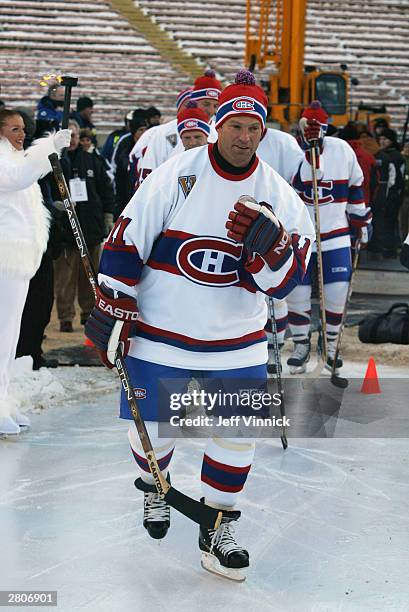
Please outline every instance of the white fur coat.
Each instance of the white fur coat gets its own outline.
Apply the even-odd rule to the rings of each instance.
[[[54,137],[50,135],[37,141],[27,151],[17,151],[6,138],[0,138],[0,276],[10,278],[31,278],[38,268],[47,245],[49,229],[49,213],[42,203],[42,193],[36,181],[51,171],[48,155],[55,152]]]

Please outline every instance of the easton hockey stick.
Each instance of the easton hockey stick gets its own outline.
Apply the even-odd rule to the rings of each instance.
[[[271,324],[272,328],[273,344],[274,357],[276,369],[276,379],[278,391],[280,398],[280,413],[283,420],[281,440],[284,451],[288,446],[288,442],[286,434],[285,419],[284,389],[282,384],[280,350],[277,333],[277,325],[275,315],[273,297],[269,296],[269,303]]]
[[[156,489],[160,496],[164,498],[168,504],[195,522],[209,529],[217,529],[220,524],[223,515],[221,511],[214,509],[187,496],[170,485],[161,472],[144,422],[139,411],[136,398],[121,350],[118,348],[115,359],[115,365],[123,388],[126,395],[137,430],[155,485]],[[57,154],[53,153],[49,157],[55,180],[62,200],[65,207],[86,274],[96,295],[97,278],[77,215],[75,210],[75,206],[68,189]]]
[[[338,334],[336,349],[333,363],[331,371],[331,383],[338,388],[347,388],[349,383],[347,378],[342,377],[336,374],[336,364],[341,347],[343,331],[344,331],[349,303],[352,295],[353,285],[353,280],[358,263],[361,245],[361,241],[357,239],[355,246],[355,250],[352,267],[351,276],[349,283],[348,289],[343,311],[340,328]]]

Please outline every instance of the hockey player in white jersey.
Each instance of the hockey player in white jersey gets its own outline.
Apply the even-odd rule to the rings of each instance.
[[[301,281],[305,272],[315,234],[308,213],[294,190],[255,154],[265,126],[267,101],[263,90],[257,86],[251,73],[240,70],[234,84],[224,89],[216,117],[218,142],[187,151],[169,160],[147,177],[119,218],[105,245],[99,271],[99,288],[95,307],[86,325],[86,333],[98,349],[105,364],[112,368],[118,342],[122,341],[128,368],[161,470],[167,475],[175,444],[174,437],[159,438],[158,421],[161,408],[157,390],[157,380],[185,378],[200,374],[202,379],[266,379],[267,345],[264,329],[266,318],[265,294],[283,297]],[[233,523],[241,514],[235,508],[251,467],[255,446],[251,439],[214,437],[208,441],[203,459],[201,475],[204,502],[223,511],[223,523],[215,530],[200,528],[199,544],[206,568],[236,580],[242,580],[241,571],[249,565],[249,554],[234,538]],[[153,538],[164,538],[170,524],[170,508],[157,493],[132,420],[128,438],[141,475],[135,485],[144,492],[144,526]],[[126,398],[121,396],[121,418],[132,419]],[[248,195],[260,204],[248,203]]]
[[[181,148],[176,147],[175,154],[176,151],[181,152],[207,144],[210,133],[209,119],[206,113],[198,107],[196,102],[192,101],[187,104],[187,106],[177,114],[177,128],[181,141]]]
[[[140,183],[141,166],[141,162],[153,137],[157,134],[162,134],[165,138],[165,142],[171,147],[169,151],[172,151],[173,143],[177,137],[175,131],[176,120],[174,119],[163,124],[152,127],[144,132],[131,151],[129,157],[129,169],[132,185],[134,185],[133,193],[135,192]],[[188,87],[179,93],[176,100],[176,112],[178,113],[185,108],[190,99],[191,94],[193,87]]]
[[[176,119],[167,124],[171,132],[161,132],[157,131],[151,140],[144,156],[140,164],[139,182],[139,186],[147,176],[169,158],[180,141],[176,126]],[[216,78],[213,70],[207,70],[203,76],[199,77],[195,80],[193,89],[190,94],[190,100],[195,101],[200,108],[208,115],[209,121],[213,118],[218,106],[218,99],[222,89],[222,85]],[[210,142],[217,140],[217,134],[212,123]]]
[[[312,219],[314,219],[314,202],[310,153],[312,144],[318,142],[317,169],[318,201],[319,205],[324,283],[324,296],[327,332],[327,367],[332,368],[338,334],[351,273],[351,238],[361,240],[361,247],[368,243],[368,231],[372,216],[370,209],[366,206],[362,189],[363,175],[354,152],[345,141],[332,137],[325,136],[328,120],[328,115],[318,102],[313,102],[302,114],[300,121],[300,142],[305,150],[305,156],[293,180],[293,185],[303,201]],[[289,313],[289,324],[294,342],[294,351],[287,362],[292,373],[300,373],[305,372],[310,353],[311,277],[312,268],[316,260],[316,253],[314,252],[302,285],[295,288],[287,297]],[[338,357],[336,368],[342,367],[342,359]]]

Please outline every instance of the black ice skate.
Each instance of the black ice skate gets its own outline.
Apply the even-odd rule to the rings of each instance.
[[[150,536],[154,539],[162,539],[165,537],[170,526],[170,508],[166,501],[160,497],[154,485],[150,485],[146,483],[139,477],[134,483],[136,488],[144,492],[144,512],[143,525]],[[167,479],[170,484],[170,477],[168,473]]]
[[[294,343],[294,349],[292,354],[287,361],[287,363],[290,367],[290,374],[301,374],[306,372],[306,365],[310,358],[311,344],[309,339],[304,340],[296,341]]]
[[[201,564],[203,568],[210,572],[235,581],[241,582],[246,579],[246,575],[244,571],[249,565],[249,556],[248,552],[236,543],[234,536],[234,529],[233,522],[239,519],[240,515],[240,511],[223,511],[223,516],[221,524],[216,530],[200,527],[199,538],[199,546],[202,552]]]
[[[273,346],[269,345],[268,350],[268,355],[269,355],[267,367],[267,371],[268,373],[273,375],[277,374],[277,371],[275,358]],[[282,372],[281,357],[280,358],[280,372]],[[280,343],[279,348],[280,350],[285,345],[281,344]]]

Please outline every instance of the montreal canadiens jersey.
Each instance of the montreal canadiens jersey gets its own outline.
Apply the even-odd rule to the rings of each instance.
[[[185,151],[177,130],[177,121],[176,119],[164,124],[170,127],[166,130],[157,131],[151,140],[145,153],[139,165],[139,186],[147,175],[157,168],[171,157],[173,152],[177,150],[180,152]],[[207,141],[211,143],[217,141],[217,133],[213,120],[210,124],[210,134]]]
[[[269,165],[282,177],[290,184],[298,168],[304,157],[304,153],[293,136],[285,132],[275,129],[268,128],[258,147],[257,152],[258,157],[264,161]]]
[[[231,369],[261,364],[267,362],[267,344],[264,329],[267,313],[265,294],[282,298],[294,288],[304,275],[315,236],[312,223],[305,207],[295,192],[275,171],[256,157],[249,170],[243,175],[231,175],[218,166],[210,144],[187,151],[167,161],[146,178],[122,213],[105,244],[100,265],[99,281],[131,296],[137,301],[139,312],[136,335],[130,342],[130,355],[150,362],[190,369]],[[242,244],[228,238],[225,223],[238,198],[246,194],[271,205],[277,217],[291,235],[292,245],[289,256],[279,268],[272,270],[259,255],[249,257]]]
[[[323,251],[328,251],[350,246],[350,225],[357,227],[363,227],[371,222],[372,214],[370,209],[366,206],[362,187],[363,181],[363,174],[353,150],[345,141],[332,137],[325,137],[323,151],[320,155],[317,176],[321,242]],[[304,202],[312,220],[315,225],[311,166],[304,156],[293,181],[293,186]]]

